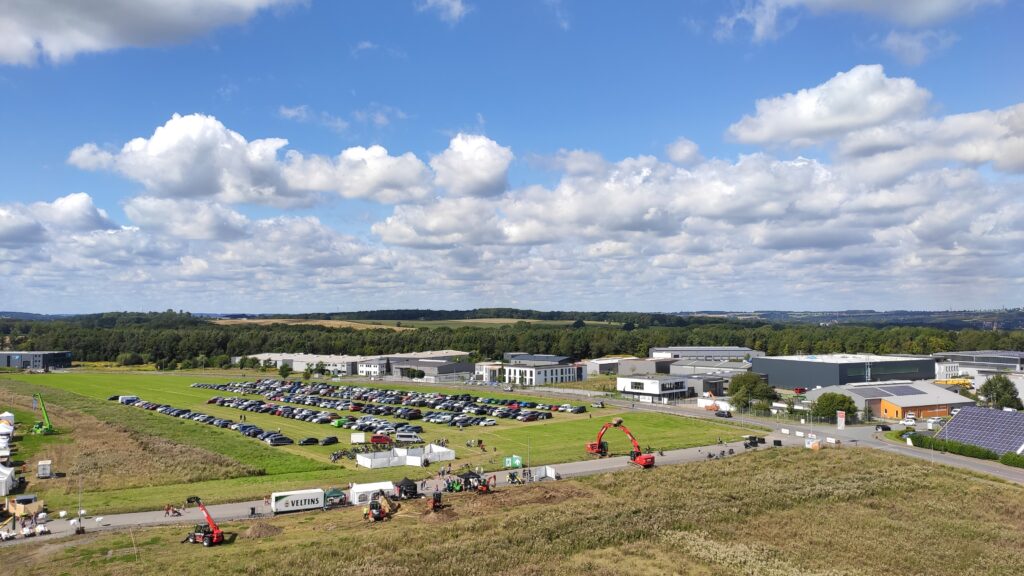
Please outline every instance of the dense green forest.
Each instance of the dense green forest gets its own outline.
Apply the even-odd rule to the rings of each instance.
[[[617,313],[622,327],[570,327],[519,323],[492,327],[424,328],[400,331],[385,329],[360,330],[304,325],[240,326],[219,326],[188,314],[169,311],[162,313],[113,313],[47,321],[0,320],[0,336],[5,347],[23,350],[70,350],[77,361],[114,361],[126,354],[136,354],[163,367],[191,366],[197,358],[208,359],[210,364],[219,365],[228,357],[272,351],[363,355],[441,349],[456,349],[472,352],[475,358],[490,359],[512,350],[560,354],[584,359],[611,354],[646,355],[649,347],[676,345],[737,345],[765,351],[770,355],[839,352],[903,353],[922,354],[948,350],[1001,349],[1024,350],[1024,331],[945,330],[926,327],[828,326],[677,318],[678,325],[666,326],[644,322],[646,317],[659,315]],[[593,319],[582,314],[565,313],[571,318]]]

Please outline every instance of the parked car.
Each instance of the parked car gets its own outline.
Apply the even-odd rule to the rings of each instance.
[[[493,426],[497,425],[497,421],[489,418],[484,420],[479,423],[480,426]]]
[[[301,446],[305,446],[316,445],[318,444],[318,440],[313,437],[307,437],[301,440],[297,443]]]
[[[271,437],[266,442],[271,446],[276,446],[292,444],[295,442],[292,439],[281,435]]]
[[[899,422],[900,425],[908,427],[915,427],[917,423],[915,419],[911,418],[905,418]]]
[[[717,417],[724,418],[732,418],[731,412],[726,410],[720,410],[715,412],[715,416]]]
[[[320,440],[320,445],[323,446],[330,445],[338,443],[338,438],[335,436],[329,436]]]
[[[929,424],[940,424],[943,422],[943,418],[939,417],[935,416],[937,417],[932,417],[928,418],[926,422]]]
[[[794,394],[801,395],[806,393],[808,388],[804,387],[795,387],[793,390]]]
[[[875,426],[875,431],[878,432],[890,431],[891,429],[890,425],[884,424],[880,424]]]
[[[960,408],[955,408],[950,411],[950,416],[955,416],[960,412]]]

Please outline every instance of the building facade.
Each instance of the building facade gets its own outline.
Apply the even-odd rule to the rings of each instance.
[[[854,383],[893,380],[931,380],[935,378],[935,361],[930,358],[887,356],[864,354],[827,354],[821,355],[767,357],[756,357],[751,360],[751,371],[766,377],[771,386],[784,389],[836,386]]]
[[[72,356],[71,351],[5,351],[0,353],[0,367],[34,370],[45,370],[59,368],[71,368]]]

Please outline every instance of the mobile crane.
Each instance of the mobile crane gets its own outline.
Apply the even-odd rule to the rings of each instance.
[[[650,468],[654,466],[655,459],[654,454],[648,453],[644,453],[635,437],[625,425],[624,427],[622,418],[616,418],[611,422],[604,424],[598,434],[595,442],[591,442],[586,445],[586,451],[591,454],[601,457],[605,457],[609,455],[607,442],[603,441],[604,434],[611,428],[617,428],[622,430],[630,440],[633,448],[629,454],[629,460],[630,462],[643,468]]]
[[[43,400],[40,394],[35,394],[34,396],[37,401],[42,413],[43,421],[36,421],[31,431],[32,434],[43,435],[55,434],[55,430],[51,423]]]
[[[209,513],[207,509],[198,496],[191,496],[186,499],[189,504],[197,504],[199,509],[205,517],[206,524],[197,524],[192,531],[188,533],[186,537],[182,542],[193,543],[201,543],[207,547],[223,543],[224,541],[224,534]]]

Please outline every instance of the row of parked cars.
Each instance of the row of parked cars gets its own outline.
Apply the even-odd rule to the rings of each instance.
[[[111,396],[107,400],[120,402],[121,404],[149,410],[169,416],[193,421],[221,428],[236,430],[243,435],[261,440],[272,446],[277,446],[293,444],[294,440],[275,431],[266,431],[252,424],[244,423],[237,423],[229,419],[220,418],[182,408],[176,408],[170,405],[144,401],[136,396]]]

